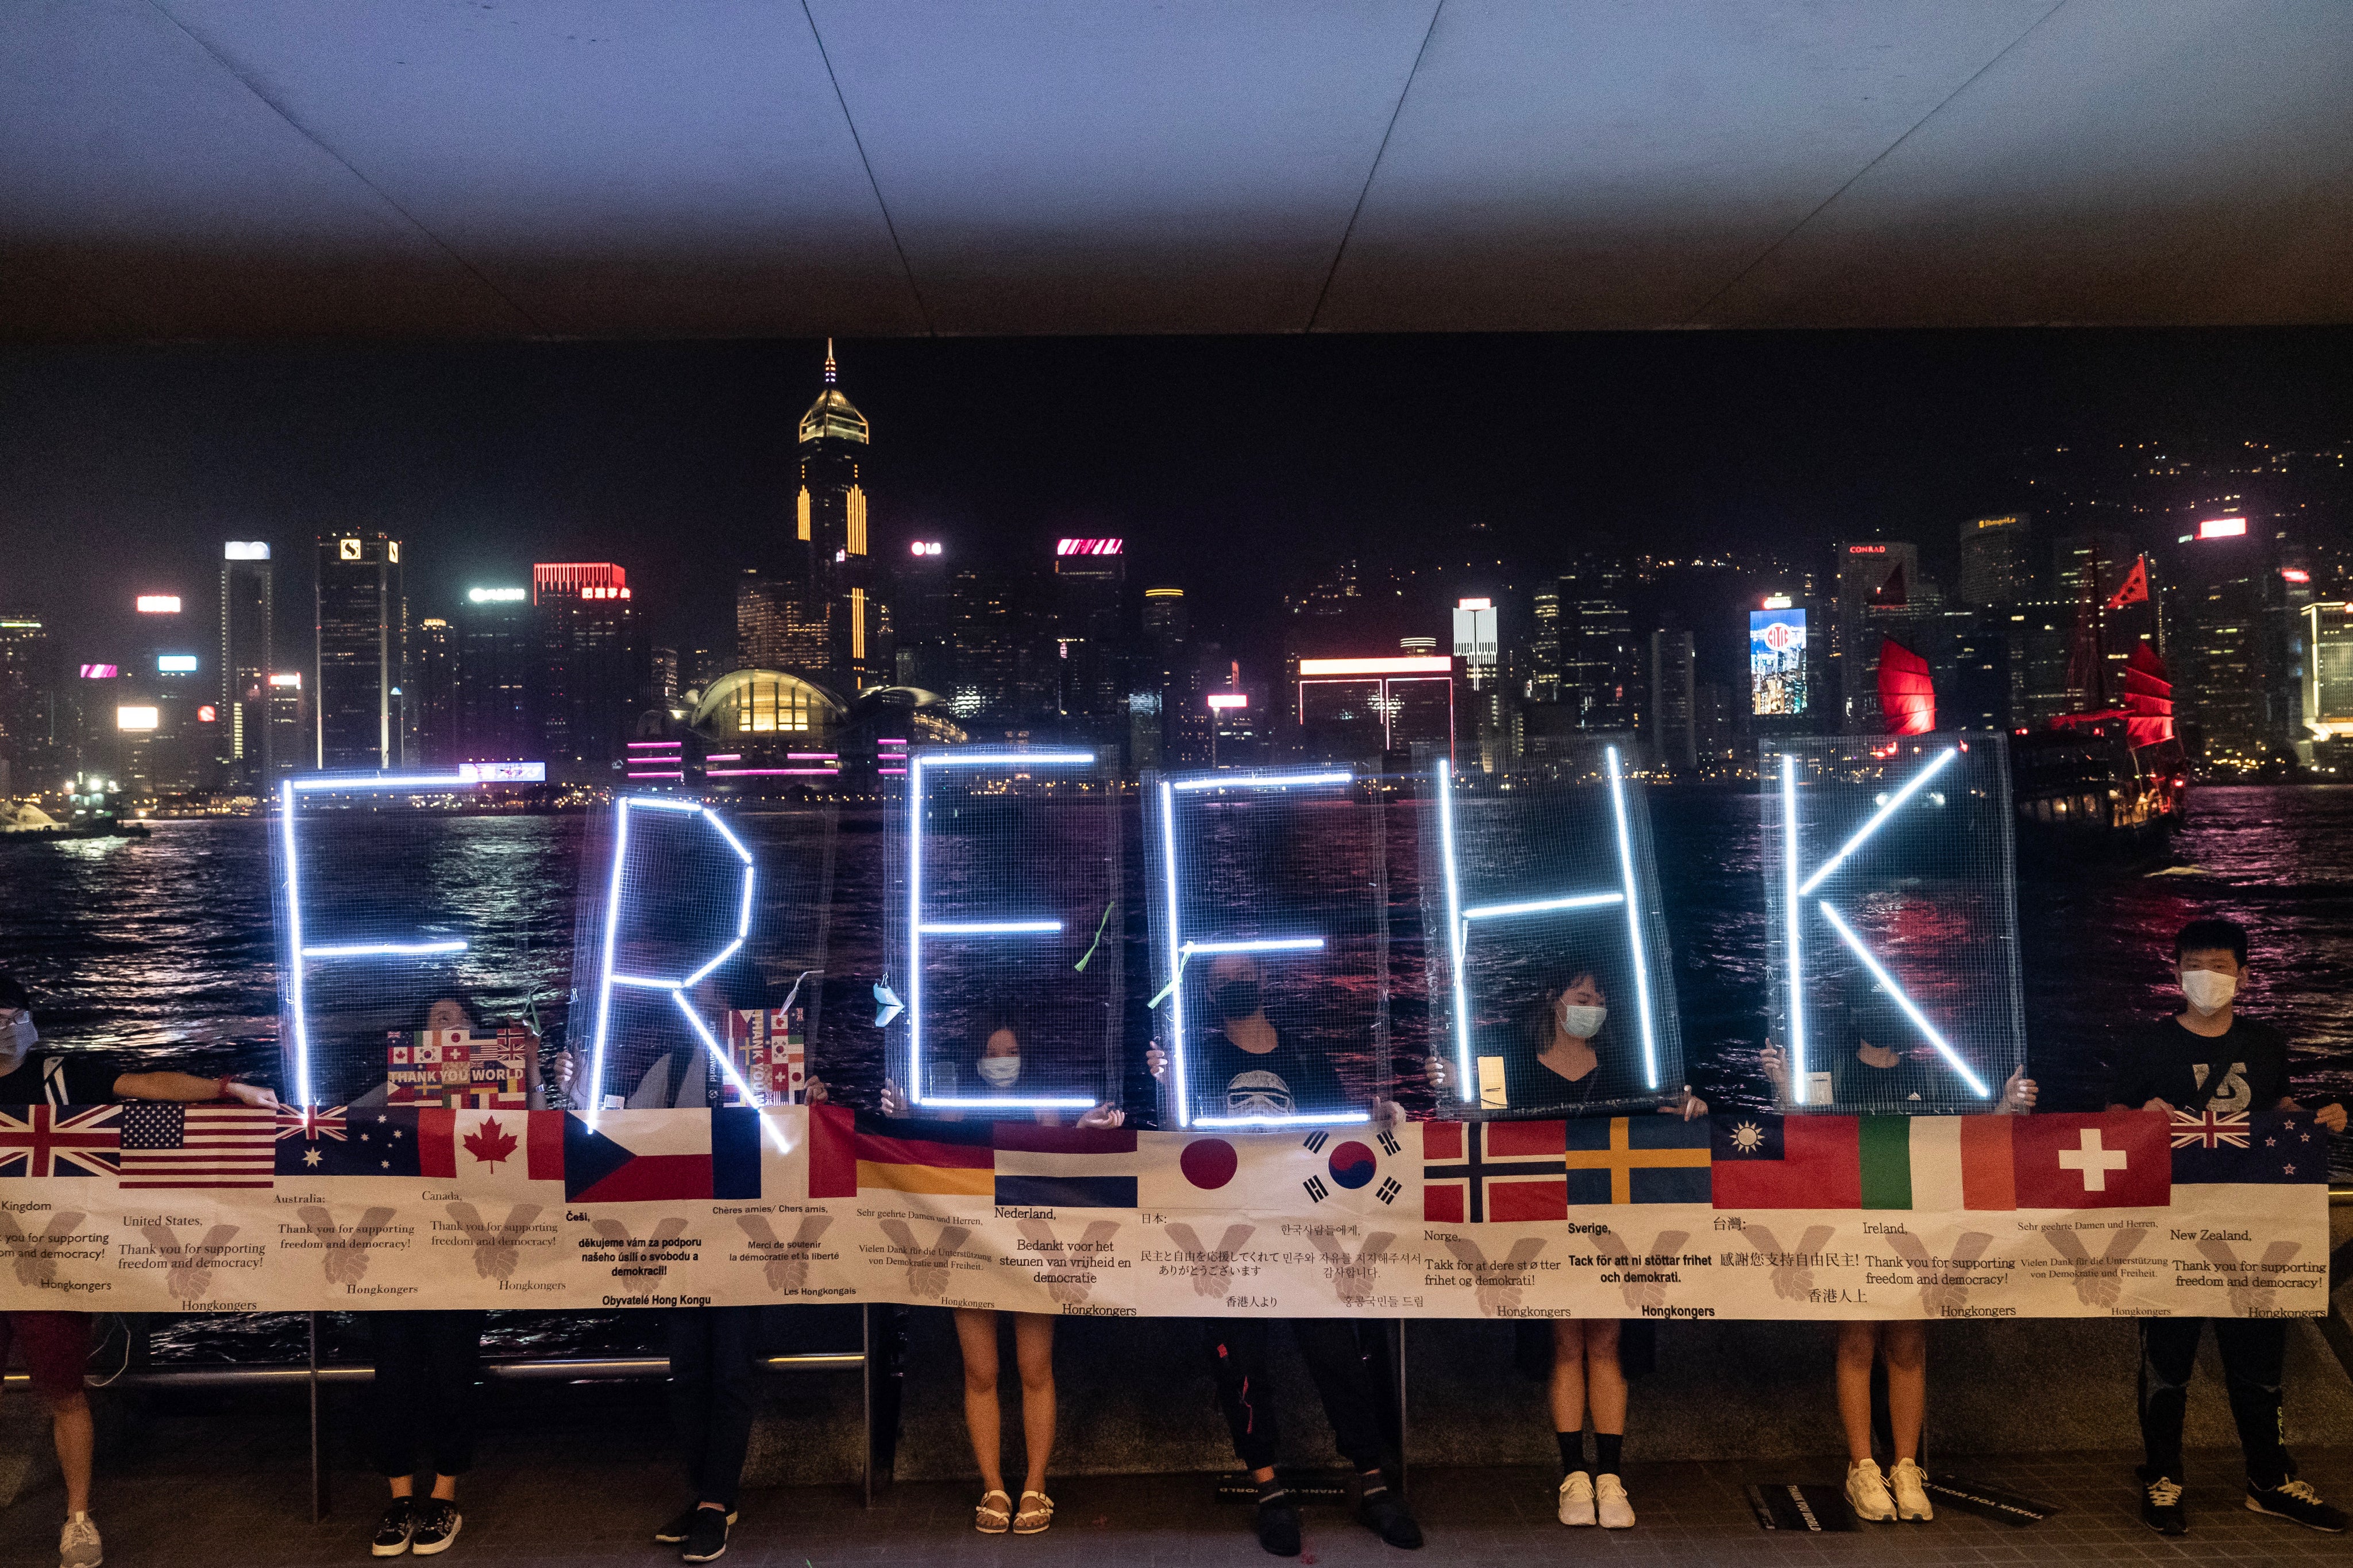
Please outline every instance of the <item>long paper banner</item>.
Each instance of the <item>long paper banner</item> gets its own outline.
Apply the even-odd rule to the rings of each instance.
[[[1724,1115],[1314,1129],[1256,1135],[1067,1129],[1020,1121],[891,1121],[833,1107],[604,1112],[595,1130],[575,1112],[392,1106],[318,1113],[141,1104],[0,1110],[0,1307],[98,1311],[631,1307],[874,1300],[1096,1315],[1800,1318],[2319,1315],[2327,1302],[2327,1135],[2301,1114],[2168,1119],[2156,1112],[1957,1118]]]

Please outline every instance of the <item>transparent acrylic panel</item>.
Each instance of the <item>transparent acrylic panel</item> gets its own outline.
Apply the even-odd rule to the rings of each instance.
[[[451,774],[302,776],[280,785],[270,825],[284,1098],[291,1104],[326,1107],[377,1102],[522,1106],[542,1063],[541,1024],[557,1027],[567,955],[530,933],[560,926],[575,894],[579,819],[525,811],[498,789]]]
[[[584,1109],[787,1103],[804,1098],[819,1065],[810,1060],[827,956],[836,818],[830,804],[745,803],[716,808],[687,797],[626,794],[588,816],[574,949],[568,1037],[583,1069],[573,1101]]]
[[[1772,1036],[1788,1060],[1791,1104],[1810,1110],[1936,1113],[1989,1110],[2025,1059],[2007,749],[2000,733],[1942,732],[1921,736],[1766,739],[1760,745],[1764,865],[1773,1005]]]
[[[1071,1113],[1120,1099],[1123,979],[1119,788],[1114,770],[1094,753],[1076,749],[1019,752],[976,747],[918,751],[886,829],[890,858],[884,913],[885,985],[902,1008],[884,1027],[885,1072],[918,1113],[1031,1115],[1047,1109]]]
[[[1164,1125],[1259,1130],[1367,1120],[1377,1102],[1389,1099],[1387,883],[1379,784],[1340,768],[1150,775],[1145,779],[1145,890],[1152,928],[1155,1042],[1169,1058],[1162,1092]]]
[[[1546,1116],[1648,1108],[1678,1095],[1683,1087],[1682,1039],[1644,791],[1611,747],[1599,783],[1504,782],[1480,773],[1454,776],[1441,756],[1421,780],[1419,823],[1432,1052],[1448,1063],[1449,1093],[1440,1100],[1444,1116]]]

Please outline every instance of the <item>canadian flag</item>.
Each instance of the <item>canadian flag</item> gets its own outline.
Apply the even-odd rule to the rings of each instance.
[[[418,1110],[419,1173],[427,1179],[464,1179],[468,1191],[543,1191],[535,1184],[554,1182],[558,1197],[564,1175],[564,1111],[503,1108],[452,1109],[428,1107]]]

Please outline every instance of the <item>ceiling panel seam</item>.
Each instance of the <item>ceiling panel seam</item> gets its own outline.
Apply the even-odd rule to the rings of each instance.
[[[1695,309],[1683,323],[1685,327],[1704,325],[1707,312],[1858,183],[2057,15],[2070,0],[2057,0],[2050,8],[1872,158],[1783,234],[1774,239]]]
[[[547,329],[480,269],[301,121],[204,37],[174,14],[162,0],[147,0],[152,9],[183,34],[236,81],[285,123],[343,168],[420,235],[509,309],[535,333],[547,335]]]
[[[863,167],[881,216],[900,262],[925,335],[938,336],[910,261],[897,231],[870,159],[867,154],[842,88],[807,0],[800,0],[802,9]]]
[[[1335,250],[1335,256],[1303,331],[1314,331],[1370,190],[1414,80],[1419,72],[1447,0],[1437,0],[1429,24],[1391,114]]]

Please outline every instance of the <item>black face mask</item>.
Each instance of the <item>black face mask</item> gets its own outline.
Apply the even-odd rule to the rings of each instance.
[[[1236,979],[1221,983],[1213,994],[1221,1019],[1230,1021],[1248,1017],[1257,1013],[1261,1005],[1261,989],[1260,982],[1254,979]]]

